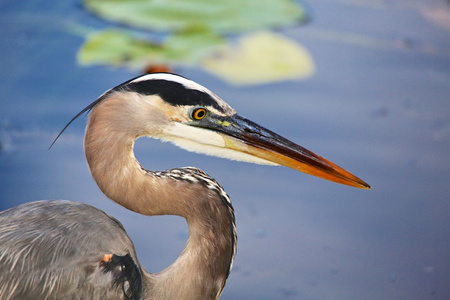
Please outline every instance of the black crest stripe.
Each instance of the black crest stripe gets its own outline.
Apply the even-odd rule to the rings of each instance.
[[[193,105],[206,106],[211,106],[219,111],[224,112],[222,107],[218,105],[216,100],[208,93],[186,87],[182,84],[177,82],[160,79],[151,79],[134,82],[130,82],[121,87],[127,91],[131,91],[146,95],[158,95],[167,102],[175,106]]]

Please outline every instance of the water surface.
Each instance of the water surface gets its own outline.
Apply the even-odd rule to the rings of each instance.
[[[236,260],[222,299],[443,299],[450,294],[450,171],[450,83],[449,3],[445,1],[342,1],[320,0],[309,3],[313,16],[312,22],[305,26],[284,31],[287,36],[295,39],[309,49],[317,66],[317,73],[311,79],[250,87],[234,88],[204,72],[194,69],[180,69],[176,71],[206,86],[219,95],[241,114],[287,137],[333,161],[364,179],[374,187],[371,191],[355,189],[308,176],[289,169],[246,164],[188,153],[169,144],[146,139],[139,140],[136,147],[137,157],[147,169],[157,170],[190,165],[198,166],[217,179],[230,194],[235,207],[239,240]],[[85,162],[82,146],[85,117],[76,121],[50,151],[47,147],[67,121],[104,91],[138,74],[122,69],[114,70],[102,67],[80,68],[74,57],[84,39],[67,29],[74,22],[101,29],[109,25],[84,12],[77,1],[4,1],[0,5],[0,192],[0,208],[5,209],[21,203],[43,199],[63,199],[87,202],[106,211],[121,220],[135,243],[141,261],[148,271],[156,272],[169,265],[183,249],[187,233],[185,221],[176,217],[145,217],[129,212],[106,199],[92,180]]]

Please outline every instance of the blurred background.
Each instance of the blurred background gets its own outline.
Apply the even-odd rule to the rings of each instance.
[[[133,23],[138,17],[135,6],[112,9],[110,1],[1,0],[0,7],[0,204],[1,210],[29,201],[45,199],[64,199],[86,202],[104,210],[121,221],[134,242],[141,262],[148,272],[157,272],[171,264],[184,248],[188,231],[185,221],[175,216],[147,217],[129,212],[105,198],[90,176],[83,153],[84,116],[73,123],[49,151],[49,146],[58,133],[70,119],[107,89],[140,74],[157,70],[172,71],[199,82],[220,96],[244,116],[327,158],[367,181],[374,188],[369,191],[342,186],[287,169],[241,163],[186,152],[169,144],[149,139],[138,139],[135,152],[142,165],[153,171],[190,165],[200,167],[219,181],[229,194],[235,207],[238,235],[238,253],[222,299],[450,299],[450,2],[442,0],[373,0],[257,1],[245,7],[236,2],[233,12],[205,1],[185,1],[182,11],[192,10],[205,18],[184,19],[177,15],[181,1],[166,1],[167,7],[150,8],[149,24]]]

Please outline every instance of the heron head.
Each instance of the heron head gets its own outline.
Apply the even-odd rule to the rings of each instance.
[[[178,75],[165,73],[154,73],[141,76],[121,84],[105,93],[78,115],[94,108],[103,102],[107,103],[112,98],[121,101],[130,101],[140,104],[126,107],[133,107],[134,121],[126,123],[131,125],[136,124],[140,126],[140,130],[137,136],[145,135],[171,142],[180,147],[190,151],[236,160],[254,163],[272,165],[283,165],[299,171],[325,179],[343,184],[360,188],[371,188],[367,183],[328,160],[265,128],[237,114],[235,110],[215,94],[199,84]]]

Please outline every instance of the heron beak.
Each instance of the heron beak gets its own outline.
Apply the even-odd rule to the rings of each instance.
[[[230,117],[221,117],[215,116],[209,120],[212,129],[220,133],[225,142],[225,147],[241,152],[252,155],[267,161],[284,166],[315,176],[342,184],[370,190],[371,186],[359,178],[328,160],[253,122],[238,115],[234,115]]]

